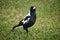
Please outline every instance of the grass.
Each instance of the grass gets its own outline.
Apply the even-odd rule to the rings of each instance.
[[[0,40],[60,40],[60,0],[0,0]],[[18,28],[14,31],[12,33],[11,29],[14,25],[18,24],[18,23],[28,12],[31,5],[35,5],[37,9],[36,8],[37,19],[35,25],[34,23],[34,27],[33,25],[30,29],[29,27],[29,33],[27,37],[27,34],[24,29],[23,31],[23,28]]]

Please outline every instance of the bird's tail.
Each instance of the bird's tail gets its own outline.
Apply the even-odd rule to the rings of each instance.
[[[18,25],[13,26],[12,30],[16,29],[15,28],[20,26],[24,24],[20,21]]]

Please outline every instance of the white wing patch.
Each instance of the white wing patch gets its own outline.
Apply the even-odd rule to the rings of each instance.
[[[28,17],[26,16],[31,16],[30,13],[30,11],[24,18]]]
[[[31,19],[29,18],[26,20],[21,21],[24,23],[22,24],[29,23],[27,22]]]
[[[24,23],[22,24],[29,23],[27,22],[31,19],[29,18],[26,20],[21,21]],[[30,15],[30,11],[24,18],[24,19],[28,16],[32,16]]]

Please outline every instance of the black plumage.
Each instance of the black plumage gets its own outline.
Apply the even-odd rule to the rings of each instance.
[[[25,32],[28,32],[28,28],[34,25],[34,24],[36,20],[36,7],[35,6],[31,6],[30,8],[30,12],[29,12],[27,16],[26,14],[26,17],[21,20],[17,26],[16,24],[13,28],[13,31],[16,27],[23,26],[23,29],[27,31]]]

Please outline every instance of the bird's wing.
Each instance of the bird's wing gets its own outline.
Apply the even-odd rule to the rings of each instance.
[[[26,16],[31,16],[30,13],[30,12],[23,18],[26,19],[28,17]]]
[[[22,21],[23,24],[28,23],[29,19],[30,21],[30,16],[26,16],[28,17],[25,17]]]
[[[28,23],[29,19],[30,21],[30,15],[31,17],[30,12],[23,18],[22,22],[23,24]]]

